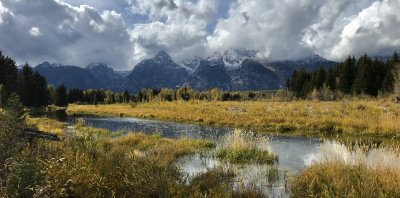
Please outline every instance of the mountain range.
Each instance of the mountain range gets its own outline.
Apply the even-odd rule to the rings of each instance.
[[[335,62],[327,60],[317,55],[298,60],[276,61],[270,61],[258,58],[255,50],[228,50],[222,53],[216,53],[206,58],[194,57],[177,63],[164,51],[160,51],[154,58],[143,60],[130,71],[116,71],[104,64],[100,63],[92,63],[84,68],[74,66],[51,64],[47,62],[37,65],[34,69],[47,78],[47,83],[55,86],[64,85],[70,89],[105,89],[115,91],[128,91],[134,93],[139,91],[144,88],[160,89],[161,88],[177,88],[183,86],[189,86],[198,90],[204,90],[217,87],[226,90],[276,90],[284,87],[286,81],[294,71],[303,68],[308,71],[318,70],[321,66],[325,68],[338,64]]]

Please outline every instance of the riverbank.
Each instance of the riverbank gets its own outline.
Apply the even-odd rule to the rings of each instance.
[[[343,101],[326,102],[306,101],[280,102],[261,102],[257,101],[237,102],[218,102],[194,101],[184,102],[180,101],[174,102],[160,102],[142,103],[135,105],[120,104],[106,105],[70,105],[67,110],[67,114],[78,115],[86,115],[84,114],[103,116],[133,117],[164,120],[178,122],[223,126],[234,128],[252,129],[261,132],[297,133],[302,135],[329,134],[339,134],[355,136],[372,136],[379,137],[400,138],[400,105],[388,100],[345,100]]]
[[[214,143],[206,140],[180,139],[173,139],[163,138],[157,135],[147,135],[140,133],[132,133],[118,137],[106,130],[93,128],[78,124],[75,128],[74,136],[65,136],[62,142],[54,142],[46,140],[36,140],[12,154],[4,163],[0,163],[0,197],[41,197],[152,197],[202,197],[206,196],[221,197],[263,197],[262,192],[254,188],[243,187],[237,188],[232,188],[233,172],[220,168],[216,168],[194,176],[189,180],[175,164],[176,160],[184,156],[203,152],[215,147]],[[53,128],[61,136],[65,130],[65,126],[56,121],[46,118],[27,118],[29,126],[45,129]],[[4,119],[0,116],[0,123],[3,123]],[[0,133],[4,129],[0,126]],[[0,146],[4,143],[0,140]]]

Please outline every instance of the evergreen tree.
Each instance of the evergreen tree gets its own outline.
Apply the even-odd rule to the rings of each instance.
[[[331,90],[335,90],[336,88],[336,75],[335,71],[333,67],[329,67],[329,68],[326,75],[325,83],[327,87]]]
[[[326,79],[326,72],[323,67],[320,67],[320,68],[316,74],[314,88],[317,88],[319,90],[321,89]]]
[[[49,104],[49,100],[50,96],[47,88],[47,84],[46,79],[37,72],[34,72],[33,77],[35,97],[35,102],[34,106],[40,107],[42,106],[46,106]]]
[[[57,88],[55,91],[55,105],[57,106],[64,107],[68,106],[68,100],[67,91],[65,86],[62,85],[58,87]]]
[[[1,50],[0,51],[0,84],[3,84],[3,88],[5,89],[6,97],[5,95],[6,99],[11,93],[16,91],[18,83],[17,82],[17,68],[15,63],[12,59],[8,57],[4,57]]]
[[[33,71],[31,67],[27,64],[25,64],[22,69],[18,76],[19,85],[18,94],[20,95],[21,99],[22,102],[24,106],[28,106],[29,107],[33,106],[35,98],[34,87],[33,75]]]
[[[124,91],[123,96],[123,102],[125,103],[129,103],[130,101],[130,93],[129,95],[128,91]]]
[[[6,105],[7,99],[7,94],[5,89],[3,85],[4,84],[0,84],[0,107],[4,107]]]
[[[338,88],[341,92],[349,94],[351,91],[355,76],[355,67],[356,61],[354,57],[353,58],[349,56],[344,62],[345,63],[340,64],[338,68],[339,72],[339,79]]]

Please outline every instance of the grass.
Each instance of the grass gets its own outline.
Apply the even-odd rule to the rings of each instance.
[[[382,168],[368,168],[367,165],[351,165],[338,162],[334,162],[315,165],[293,178],[291,182],[291,197],[297,197],[301,198],[306,197],[345,197],[368,198],[391,197],[398,197],[400,194],[400,174],[399,170],[395,170]]]
[[[341,134],[359,136],[365,136],[400,137],[400,114],[400,106],[392,101],[383,99],[367,99],[363,100],[357,99],[351,100],[347,100],[327,102],[309,101],[278,102],[260,101],[249,101],[243,102],[193,101],[185,102],[181,101],[171,102],[159,102],[143,103],[133,106],[123,104],[103,105],[91,106],[93,105],[69,105],[67,112],[70,114],[87,114],[105,116],[123,116],[155,119],[206,125],[215,125],[256,130],[260,132],[300,133],[301,134]]]
[[[232,134],[228,134],[227,136],[223,138],[223,143],[221,147],[217,150],[216,155],[217,158],[236,164],[256,163],[261,164],[273,164],[278,161],[278,157],[269,151],[267,150],[258,148],[257,145],[262,141],[249,132],[245,132],[241,130],[236,129]]]
[[[338,144],[334,149],[326,149],[321,145],[319,156],[316,160],[313,165],[290,180],[291,197],[358,197],[362,198],[377,197],[399,197],[400,193],[400,162],[399,147],[389,148],[381,148],[376,145],[372,146],[364,144],[355,145],[350,148],[342,144]]]
[[[38,130],[48,132],[58,135],[63,136],[65,131],[66,127],[65,123],[53,120],[54,119],[44,118],[39,118],[27,117],[26,119],[26,123],[29,125],[27,126],[36,127]]]
[[[175,161],[182,156],[189,154],[200,152],[205,149],[214,148],[215,144],[211,142],[200,140],[180,139],[176,140],[164,138],[157,135],[147,135],[140,133],[132,133],[124,136],[116,137],[105,130],[92,128],[77,124],[76,129],[76,135],[66,136],[62,142],[52,142],[45,140],[35,140],[4,157],[5,161],[0,161],[0,197],[206,197],[264,197],[257,189],[249,188],[234,189],[230,181],[232,174],[221,169],[197,175],[193,180],[189,181],[175,165]],[[65,127],[56,121],[45,118],[28,118],[29,124],[43,130],[62,131]],[[6,130],[12,127],[18,127],[17,123],[11,122],[6,118],[0,117],[0,137],[7,137]],[[0,140],[0,147],[8,148],[11,146]],[[204,185],[210,183],[214,185]]]

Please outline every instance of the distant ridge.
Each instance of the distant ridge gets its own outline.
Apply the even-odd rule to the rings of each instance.
[[[144,60],[137,64],[132,71],[128,71],[124,72],[116,71],[102,63],[91,63],[84,68],[76,66],[68,66],[44,62],[33,68],[47,78],[48,83],[57,86],[63,84],[68,88],[91,89],[105,89],[115,91],[122,91],[137,92],[144,88],[160,89],[161,88],[176,88],[182,86],[190,86],[199,90],[204,90],[216,87],[226,90],[272,90],[283,88],[288,77],[296,70],[303,68],[308,71],[318,70],[321,66],[326,68],[339,63],[327,60],[317,55],[298,60],[272,61],[265,60],[258,58],[256,50],[228,50],[221,53],[216,53],[209,57],[204,59],[196,56],[183,61],[178,64],[165,51],[161,51],[152,58]]]

